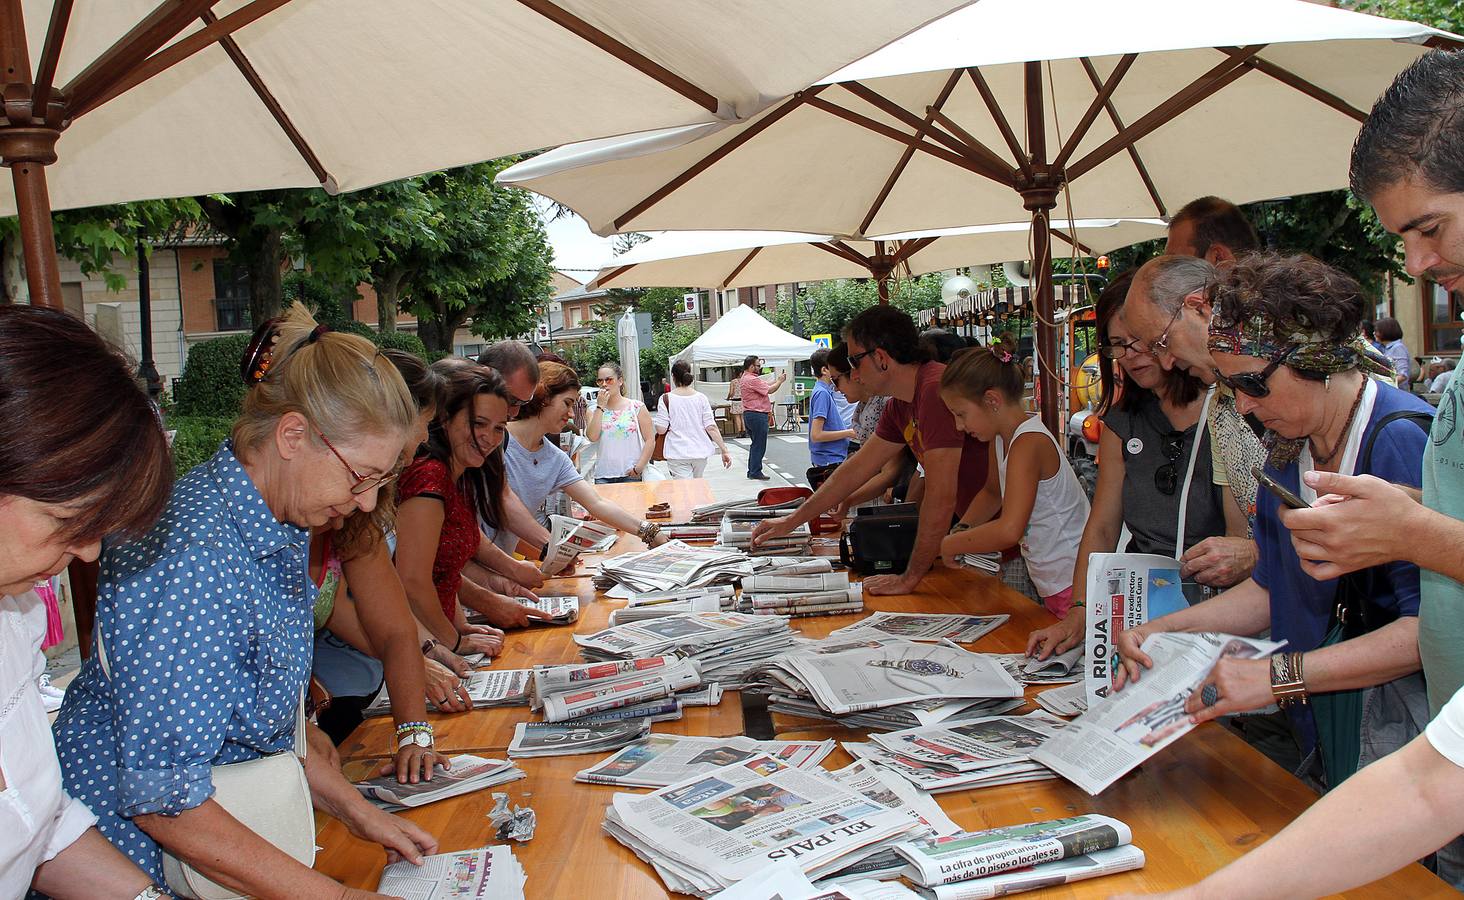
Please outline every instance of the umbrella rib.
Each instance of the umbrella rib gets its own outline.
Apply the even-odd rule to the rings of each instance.
[[[1105,161],[1115,153],[1139,140],[1211,96],[1251,70],[1245,63],[1267,45],[1257,44],[1226,55],[1227,59],[1202,75],[1118,134],[1086,155],[1068,169],[1068,181],[1073,180]]]
[[[866,269],[870,268],[871,263],[869,259],[840,240],[831,240],[824,242],[813,242],[812,246]]]
[[[1248,61],[1247,65],[1289,86],[1335,110],[1360,122],[1364,122],[1367,117],[1366,113],[1354,107],[1336,95],[1329,92],[1312,82],[1280,66],[1256,56]]]
[[[1098,255],[1088,246],[1065,233],[1059,229],[1053,228],[1049,230],[1051,234],[1063,240],[1081,252],[1089,256],[1094,256]]]
[[[1131,144],[1126,150],[1142,182],[1154,203],[1160,217],[1168,216],[1167,209],[1136,147]],[[1121,133],[1126,127],[1111,98],[1103,104],[1116,132]],[[1083,56],[1080,61],[1095,89],[1101,91],[1102,82],[1089,58]]]
[[[715,114],[719,111],[719,101],[715,96],[576,16],[548,0],[518,0],[521,4],[668,88]]]
[[[1078,123],[1052,164],[1056,168],[1062,168],[1070,158],[1095,121],[1099,113],[1109,102],[1119,83],[1127,73],[1137,58],[1137,54],[1130,53],[1123,56]],[[1084,57],[1083,61],[1091,66],[1091,60]]]
[[[656,191],[614,220],[614,227],[620,229],[684,185],[692,179],[795,109],[813,99],[827,85],[817,85],[795,95],[776,109],[754,122],[733,138],[720,146],[673,178]]]
[[[895,266],[907,263],[911,257],[939,239],[938,236],[918,238],[903,242],[894,255],[892,261]]]
[[[820,98],[814,97],[806,101],[812,106],[898,142],[909,144],[911,139],[903,132]],[[916,141],[912,144],[915,148],[1004,185],[1010,186],[994,173],[972,160],[941,147],[924,141]]]
[[[860,225],[858,233],[863,234],[867,232],[873,220],[886,201],[890,193],[915,153],[914,143],[922,138],[925,131],[935,120],[930,110],[939,111],[944,105],[959,81],[961,74],[959,70],[953,70],[931,107],[927,107],[927,113],[921,128],[917,129],[913,138],[903,151],[900,159],[892,171]]]
[[[907,110],[858,82],[840,82],[839,86],[891,116],[920,132],[924,131],[958,154],[969,157],[976,156],[982,151],[989,152],[974,139],[967,140],[965,136],[948,134],[940,129],[934,127],[929,119],[923,120]],[[992,158],[1000,162],[996,172],[1007,166],[992,154]]]
[[[214,6],[219,0],[165,0],[161,4],[70,81],[62,90],[70,104],[77,107],[86,107],[98,95],[104,93],[129,70],[174,38],[193,20]]]
[[[155,53],[121,76],[108,88],[85,104],[68,111],[73,120],[103,105],[187,59],[289,2],[291,0],[252,0],[247,5]]]
[[[54,79],[74,0],[58,0],[53,7],[40,62],[38,66],[32,94],[32,115],[37,119],[45,119],[52,92]]]
[[[996,171],[1002,174],[1005,179],[1005,184],[1010,187],[1015,185],[1016,171],[1013,167],[991,150],[952,119],[937,109],[933,116],[935,120],[949,129],[966,142],[977,155],[996,167]]]
[[[762,250],[763,246],[758,246],[753,248],[721,283],[720,288],[726,290],[731,284],[731,283]]]
[[[275,120],[320,183],[323,188],[332,182],[331,177],[313,150],[306,141],[231,35],[225,35],[218,41],[245,80]],[[210,12],[205,12],[202,17],[206,25],[213,25],[219,20]]]
[[[994,122],[1005,140],[1018,166],[1029,179],[1033,177],[1033,170],[1030,162],[1001,108],[997,99],[977,67],[968,67],[966,71],[982,97]]]
[[[593,286],[596,288],[603,288],[607,286],[608,282],[612,281],[636,267],[635,263],[617,267],[603,277],[599,277],[594,280]]]

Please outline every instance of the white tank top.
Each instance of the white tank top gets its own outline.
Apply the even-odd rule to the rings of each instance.
[[[1024,433],[1040,433],[1056,446],[1060,462],[1059,472],[1038,483],[1034,505],[1020,547],[1033,585],[1042,597],[1050,597],[1070,588],[1078,550],[1090,509],[1088,498],[1057,441],[1035,416],[1023,422],[1013,434],[1013,444]],[[1001,437],[997,436],[995,444],[1003,495],[1006,487],[1007,453]]]

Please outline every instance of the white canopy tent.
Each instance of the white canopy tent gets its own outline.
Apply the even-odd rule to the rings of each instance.
[[[739,305],[726,313],[697,339],[672,358],[672,362],[684,360],[696,366],[740,366],[748,355],[762,356],[771,366],[807,359],[818,347],[813,342],[789,333],[778,327],[749,306]]]

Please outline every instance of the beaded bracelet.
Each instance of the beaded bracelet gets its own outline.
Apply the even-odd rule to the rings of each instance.
[[[425,732],[431,734],[433,731],[433,727],[429,722],[422,721],[420,722],[408,722],[400,724],[396,726],[396,733],[399,737],[404,734],[419,732]]]

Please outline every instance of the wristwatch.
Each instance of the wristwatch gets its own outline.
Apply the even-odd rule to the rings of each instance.
[[[426,731],[412,731],[400,737],[398,743],[398,750],[402,749],[410,745],[426,748],[431,748],[434,742],[432,734]]]
[[[434,638],[431,638],[422,643],[421,650],[424,656],[429,654],[433,648],[440,645],[440,642]]]
[[[133,898],[133,900],[163,900],[172,896],[164,891],[161,887],[154,883],[146,887]]]

